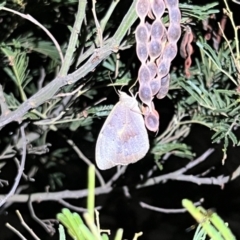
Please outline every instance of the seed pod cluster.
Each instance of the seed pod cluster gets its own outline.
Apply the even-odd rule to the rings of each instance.
[[[139,97],[144,104],[147,105],[145,112],[145,126],[151,131],[157,131],[159,127],[159,116],[153,105],[153,100],[154,96],[160,99],[166,96],[168,91],[170,78],[169,73],[171,61],[174,59],[177,53],[177,42],[180,37],[181,33],[180,23],[181,19],[181,15],[178,4],[178,0],[138,0],[136,4],[136,13],[140,19],[140,23],[136,29],[135,35],[136,41],[136,49],[137,55],[141,63],[138,74],[139,86]],[[169,24],[167,30],[162,22],[162,18],[165,11],[167,9],[169,17]]]

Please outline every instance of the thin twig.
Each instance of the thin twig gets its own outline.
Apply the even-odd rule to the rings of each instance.
[[[60,58],[63,64],[63,56],[60,45],[59,45],[57,41],[49,31],[40,23],[30,15],[28,14],[23,14],[11,9],[4,7],[1,6],[0,9],[1,11],[1,9],[6,11],[11,12],[22,17],[23,18],[24,18],[30,21],[41,28],[46,34],[50,37],[59,53],[60,57]]]
[[[56,192],[45,192],[35,193],[31,194],[31,201],[33,202],[52,201],[59,201],[59,199],[75,199],[84,198],[88,196],[88,189],[84,189],[82,190],[70,190],[72,191],[67,190]],[[7,202],[20,202],[18,203],[28,202],[29,196],[28,194],[16,194],[7,199]],[[110,187],[105,185],[104,187],[96,187],[95,190],[95,194],[96,196],[104,194],[107,194],[112,191],[113,187]],[[1,198],[3,196],[1,195],[0,195]]]
[[[121,175],[123,175],[127,168],[127,166],[120,166],[122,167],[118,167],[117,170],[117,171],[113,176],[106,184],[107,187],[110,187],[114,181],[115,182]]]
[[[108,23],[109,19],[117,5],[120,1],[121,0],[112,0],[112,2],[109,7],[106,13],[103,18],[100,22],[100,26],[102,30],[103,32],[107,23]]]
[[[58,202],[62,205],[72,210],[79,212],[85,212],[88,210],[86,208],[78,207],[75,206],[69,203],[62,199],[58,199],[60,200]]]
[[[9,181],[8,180],[0,179],[0,187],[3,187],[4,185],[7,186],[9,185]]]
[[[18,236],[23,240],[27,240],[20,232],[8,223],[6,223],[5,226],[7,227]]]
[[[37,89],[41,89],[43,87],[43,83],[45,79],[46,75],[46,72],[44,68],[42,67],[40,67],[40,74],[39,78],[37,82]]]
[[[168,214],[172,214],[181,213],[187,212],[188,211],[184,208],[177,209],[173,209],[161,208],[150,205],[143,202],[140,202],[140,206],[147,209],[152,210],[156,212],[160,212]],[[203,200],[204,199],[200,199],[200,201],[194,203],[195,206],[200,206],[202,204]]]
[[[32,201],[31,197],[33,196],[30,196],[28,200],[28,206],[30,213],[31,217],[40,225],[44,228],[44,230],[50,234],[52,236],[55,232],[55,228],[53,226],[53,222],[56,221],[56,222],[58,221],[54,219],[50,220],[42,220],[36,216],[35,212],[32,205]]]
[[[219,185],[221,186],[229,181],[229,176],[223,177],[225,176],[212,177],[208,177],[204,178],[198,177],[191,175],[184,175],[184,173],[191,169],[203,161],[205,161],[210,154],[215,150],[213,149],[209,149],[199,157],[196,159],[190,162],[184,167],[178,170],[171,173],[166,174],[148,179],[145,183],[137,185],[138,186],[135,187],[140,188],[157,184],[161,182],[165,182],[168,180],[186,181],[195,183],[199,185],[204,184],[208,184]]]
[[[27,144],[25,135],[24,126],[21,126],[20,128],[21,132],[23,145],[22,148],[22,155],[20,167],[19,167],[17,175],[14,181],[14,184],[12,188],[8,194],[3,198],[0,201],[0,208],[7,200],[7,199],[13,195],[14,195],[15,192],[17,188],[23,173],[25,164],[26,156],[26,148]]]
[[[89,167],[92,163],[82,152],[71,139],[67,139],[67,143],[71,146],[76,153],[80,159],[82,159]],[[102,176],[98,170],[99,169],[95,169],[96,175],[99,181],[101,186],[104,186],[105,184],[105,182]]]
[[[96,27],[97,31],[97,33],[98,41],[95,41],[97,46],[100,47],[104,46],[103,45],[103,38],[102,34],[103,34],[100,24],[97,17],[96,10],[96,0],[92,0],[92,11]]]
[[[34,239],[39,240],[41,239],[39,238],[38,237],[33,231],[25,222],[21,214],[17,209],[16,212],[16,213],[19,218],[21,225],[32,235]]]
[[[29,178],[23,171],[22,176],[24,179],[24,180],[34,182],[35,180],[31,178]],[[17,158],[14,158],[14,162],[15,162],[19,170],[20,167],[20,164]]]

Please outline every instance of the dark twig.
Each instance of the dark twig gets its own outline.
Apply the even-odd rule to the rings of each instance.
[[[41,239],[39,238],[38,237],[33,231],[25,222],[22,216],[18,210],[16,210],[16,213],[19,218],[20,221],[22,226],[32,235],[34,239],[39,240]]]
[[[26,156],[26,148],[27,144],[24,130],[24,126],[21,126],[20,128],[21,132],[23,145],[22,146],[22,154],[21,163],[19,169],[18,168],[18,173],[15,179],[14,184],[12,188],[8,194],[3,198],[0,201],[0,208],[7,200],[7,199],[13,195],[14,195],[15,192],[17,188],[23,173],[25,164]]]
[[[47,232],[52,236],[55,232],[56,231],[54,227],[53,226],[54,222],[56,222],[58,221],[54,219],[42,220],[36,216],[35,212],[32,205],[31,195],[29,198],[28,205],[31,217],[39,224],[44,228],[46,232]]]
[[[71,146],[80,159],[82,159],[89,167],[92,163],[82,152],[71,139],[67,139],[67,143]],[[99,181],[101,186],[104,186],[105,184],[105,182],[102,176],[98,170],[99,169],[95,169],[96,175]]]
[[[23,240],[27,240],[20,232],[8,223],[7,222],[5,226],[8,228]]]
[[[173,209],[161,208],[150,205],[143,202],[140,202],[141,207],[151,210],[158,212],[167,213],[165,214],[170,214],[183,213],[188,211],[184,208],[177,209]],[[200,201],[194,203],[195,206],[200,206],[202,204],[203,200],[204,199],[200,199]]]

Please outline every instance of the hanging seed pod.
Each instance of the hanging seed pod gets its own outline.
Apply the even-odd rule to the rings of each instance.
[[[156,19],[152,24],[151,28],[150,33],[151,38],[160,40],[163,36],[165,29],[165,28],[163,24],[160,19]]]
[[[163,14],[165,9],[165,5],[163,0],[152,0],[150,1],[151,3],[151,9],[156,18],[161,18]]]
[[[140,19],[144,19],[147,15],[149,11],[150,5],[149,0],[138,0],[136,5],[136,9],[137,15],[138,15]]]
[[[150,84],[151,90],[153,95],[156,95],[159,91],[161,87],[161,81],[159,77],[153,79],[151,79]]]
[[[177,42],[180,37],[181,33],[181,29],[178,27],[180,26],[178,26],[174,24],[175,25],[170,25],[167,32],[169,42]]]
[[[161,79],[161,86],[159,91],[157,94],[157,98],[161,99],[162,98],[166,96],[168,92],[170,83],[170,77],[169,73],[171,61],[176,57],[177,51],[177,42],[180,37],[181,33],[180,20],[181,22],[181,15],[178,4],[178,0],[165,0],[165,5],[168,11],[169,17],[169,26],[166,33],[167,39],[167,43],[166,43],[162,53],[161,59],[157,61],[158,67],[158,75]]]
[[[146,62],[146,61],[148,57],[148,50],[147,45],[142,43],[138,43],[136,48],[136,52],[139,59],[142,63]]]
[[[164,49],[163,54],[163,59],[167,59],[166,58],[170,61],[171,61],[176,57],[177,53],[177,45],[175,43],[169,42],[171,43],[167,43]]]
[[[151,40],[148,44],[148,52],[151,59],[155,59],[160,56],[162,50],[161,41],[153,39],[154,40]]]
[[[169,85],[170,79],[170,75],[169,74],[167,75],[161,79],[161,86],[166,87],[170,86]]]
[[[179,23],[180,25],[181,19],[181,14],[179,9],[177,8],[173,8],[172,10],[171,8],[170,15],[171,13],[170,19],[171,17],[170,21],[173,23]]]
[[[154,107],[152,100],[155,95],[160,99],[166,96],[168,92],[170,83],[170,77],[169,73],[171,62],[175,57],[177,53],[177,42],[181,34],[180,22],[181,20],[181,14],[179,8],[179,4],[178,0],[138,0],[136,6],[136,12],[140,19],[140,23],[136,30],[136,49],[138,58],[141,62],[141,66],[138,72],[139,88],[139,97],[143,103],[147,105],[147,111],[145,115],[145,126],[151,131],[157,131],[159,126],[159,116]],[[169,15],[169,25],[167,30],[162,22],[162,17],[166,9]]]
[[[151,131],[155,132],[158,131],[159,127],[159,116],[158,112],[154,109],[154,106],[152,106],[151,112],[149,108],[147,108],[147,110],[145,114],[145,117],[144,118],[146,127]]]
[[[161,86],[159,91],[156,96],[159,100],[160,99],[164,98],[167,94],[169,89],[170,81],[170,76],[169,74],[167,75],[161,79]]]
[[[148,43],[146,42],[150,39],[149,38],[150,35],[147,27],[144,23],[140,23],[140,24],[137,28],[135,34],[136,41],[137,43],[141,42],[144,43]]]
[[[165,1],[167,8],[172,9],[178,7],[178,0],[165,0]]]
[[[152,79],[156,76],[157,72],[157,68],[156,64],[152,61],[151,61],[147,63],[147,66],[150,72],[151,79]]]
[[[145,64],[141,66],[139,70],[138,75],[139,82],[140,84],[144,84],[150,82],[151,78],[151,72],[149,71],[149,67]]]
[[[141,84],[139,88],[139,98],[140,98],[142,102],[149,106],[151,105],[151,102],[153,97],[152,97],[153,95],[149,84],[145,83],[146,84]]]
[[[164,77],[165,76],[169,73],[170,67],[170,61],[166,58],[162,60],[158,67],[158,74],[160,77]]]

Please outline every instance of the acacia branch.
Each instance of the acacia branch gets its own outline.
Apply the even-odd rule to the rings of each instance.
[[[195,183],[199,185],[203,184],[208,185],[215,185],[222,186],[228,182],[235,179],[237,177],[232,178],[232,176],[225,176],[221,175],[217,177],[200,177],[191,175],[187,175],[186,172],[205,160],[206,160],[209,155],[213,152],[213,149],[209,149],[199,157],[189,163],[184,167],[174,172],[162,175],[148,179],[144,184],[138,185],[136,187],[137,189],[151,186],[155,185],[159,183],[164,183],[169,180],[181,181],[185,181]],[[37,193],[31,194],[31,202],[54,201],[61,203],[62,199],[75,199],[84,198],[88,196],[88,189],[81,190],[75,190],[71,191],[67,190],[58,192],[52,192],[54,193],[47,192]],[[126,168],[124,167],[119,170],[116,173],[110,181],[103,186],[95,187],[95,195],[107,194],[113,190],[112,183],[118,179],[125,170]],[[27,202],[29,198],[29,194],[15,194],[8,199],[7,202],[16,202],[20,203]],[[129,190],[127,186],[122,187],[125,192]],[[239,176],[240,174],[234,174]],[[0,194],[0,198],[2,197]]]
[[[31,109],[36,108],[47,101],[54,97],[57,92],[64,86],[76,83],[89,73],[95,70],[96,67],[113,52],[117,52],[120,44],[122,40],[125,35],[137,18],[135,11],[136,0],[134,0],[116,32],[112,38],[108,39],[102,47],[95,50],[93,54],[85,64],[74,72],[66,76],[62,77],[58,76],[47,85],[41,89],[31,97],[20,105],[15,111],[13,111],[5,116],[2,115],[0,118],[0,128],[13,121],[21,121],[23,116]]]

